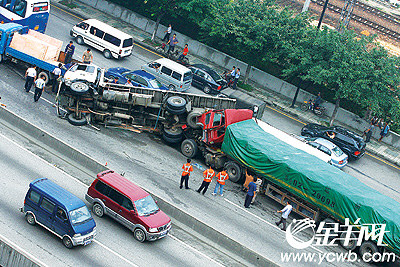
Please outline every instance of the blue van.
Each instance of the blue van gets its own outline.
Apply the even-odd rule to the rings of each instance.
[[[29,188],[24,201],[24,207],[20,209],[25,215],[27,222],[31,225],[39,224],[57,236],[62,239],[63,244],[68,248],[79,245],[87,245],[92,242],[96,235],[96,224],[84,202],[73,194],[67,191],[47,178],[40,178],[30,183]]]

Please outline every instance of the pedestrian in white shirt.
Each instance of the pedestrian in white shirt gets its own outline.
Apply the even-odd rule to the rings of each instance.
[[[44,89],[45,83],[44,78],[45,80],[45,76],[43,75],[41,75],[35,82],[35,87],[34,102],[37,102],[39,100]]]
[[[275,222],[275,223],[279,228],[279,226],[282,222],[283,225],[283,228],[280,229],[284,231],[286,230],[286,221],[289,215],[292,210],[292,204],[291,206],[287,200],[286,202],[286,206],[281,210],[276,212],[281,213],[282,213],[281,218],[279,222]]]
[[[61,70],[62,64],[60,63],[59,62],[58,67],[55,68],[52,73],[53,73],[52,86],[52,92],[55,93],[56,93],[56,92],[58,85],[58,79],[61,75],[62,71]]]
[[[234,80],[233,89],[236,89],[237,87],[237,83],[239,79],[240,75],[240,68],[236,68],[236,70]]]
[[[252,204],[254,203],[257,195],[259,193],[262,182],[262,179],[258,178],[257,179],[256,183],[255,181],[256,186],[256,190],[255,192],[252,200],[251,203]]]
[[[24,87],[26,92],[29,92],[32,86],[35,81],[37,74],[36,70],[36,66],[33,66],[27,69],[25,74],[26,82]]]
[[[167,29],[167,30],[164,31],[164,33],[166,33],[163,39],[161,40],[165,41],[168,41],[170,39],[170,35],[172,31],[172,26],[170,23]]]

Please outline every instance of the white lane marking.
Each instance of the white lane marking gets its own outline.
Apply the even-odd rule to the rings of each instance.
[[[95,243],[99,245],[110,252],[117,256],[123,260],[127,263],[133,266],[138,267],[139,267],[139,266],[130,261],[121,255],[109,248],[103,244],[96,240],[94,240],[94,244]]]
[[[30,259],[36,263],[37,264],[41,266],[49,266],[43,263],[43,262],[39,260],[31,254],[26,251],[17,245],[13,242],[2,235],[0,233],[0,239],[1,239],[6,243],[18,251],[26,257]]]
[[[271,226],[280,230],[281,233],[282,231],[279,227],[274,224],[271,223],[254,214],[250,212],[246,209],[232,202],[225,198],[224,199],[224,200],[240,209],[245,212],[260,220],[265,223]],[[311,245],[310,247],[311,247],[317,251],[321,253],[323,253],[323,251],[319,249],[314,246]]]
[[[220,263],[216,261],[210,257],[206,255],[198,250],[182,241],[174,236],[170,234],[168,234],[168,236],[180,243],[191,249],[193,251],[199,254],[213,262],[218,265],[221,266],[225,267],[225,265],[223,265]]]

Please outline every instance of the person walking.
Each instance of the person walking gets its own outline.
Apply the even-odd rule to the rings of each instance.
[[[190,189],[188,185],[189,177],[191,172],[193,172],[193,168],[191,164],[191,159],[188,158],[186,163],[182,166],[183,171],[181,177],[180,185],[180,189],[184,188],[183,187],[183,183],[185,182],[185,189]]]
[[[256,191],[257,185],[256,187],[255,181],[256,183],[257,179],[258,178],[254,177],[252,182],[249,183],[248,187],[248,191],[246,195],[244,206],[245,208],[249,208],[250,205]]]
[[[226,171],[226,169],[222,169],[224,170],[220,172],[217,174],[217,180],[215,188],[213,193],[212,194],[212,195],[216,195],[219,188],[219,192],[220,196],[223,196],[223,189],[225,185],[225,181],[228,180],[229,177]]]
[[[234,79],[233,84],[233,89],[236,89],[237,87],[237,83],[239,79],[240,75],[240,68],[237,68],[236,70]]]
[[[197,191],[199,194],[203,190],[202,194],[204,195],[206,192],[208,188],[210,183],[211,183],[212,179],[215,175],[215,171],[209,165],[209,168],[203,172],[203,175],[204,179],[200,187]]]
[[[380,138],[378,140],[379,142],[389,133],[390,127],[387,121],[384,126],[380,129],[382,129],[380,133]]]
[[[165,35],[163,39],[161,40],[164,41],[168,41],[170,37],[170,35],[172,31],[172,26],[170,23],[167,29],[167,30],[164,31]]]
[[[27,93],[29,92],[32,86],[36,79],[37,74],[36,70],[36,66],[32,66],[26,70],[25,76],[26,80],[24,88]]]
[[[70,41],[70,42],[66,47],[64,52],[66,53],[64,62],[65,64],[69,64],[72,60],[72,56],[73,56],[75,50],[75,46],[73,45],[73,41]]]
[[[279,226],[282,222],[283,225],[283,228],[280,229],[284,231],[286,230],[286,221],[289,215],[292,210],[292,205],[289,204],[289,201],[286,201],[286,206],[281,210],[276,212],[281,213],[282,213],[281,218],[279,222],[275,222],[275,223],[279,228]]]
[[[88,48],[83,54],[82,59],[83,63],[87,64],[91,64],[93,60],[93,53],[92,53],[90,48]]]
[[[236,73],[236,69],[234,65],[232,69],[230,72],[230,74],[229,81],[227,81],[229,85],[232,84],[233,84],[235,77]]]
[[[181,61],[187,56],[188,52],[188,44],[185,44],[185,46],[181,54],[178,58],[178,59],[176,60]]]
[[[40,98],[44,89],[45,85],[45,80],[44,82],[45,77],[44,75],[40,75],[40,76],[35,82],[35,89],[34,98],[34,102],[37,102]]]
[[[54,93],[58,92],[55,90],[58,90],[58,84],[59,86],[58,80],[61,75],[62,71],[61,70],[62,64],[60,63],[59,62],[58,67],[55,68],[52,73],[53,73],[52,86],[52,92]]]
[[[169,47],[167,53],[168,55],[169,53],[174,51],[175,47],[179,42],[177,38],[175,32],[172,37],[169,40],[167,44],[169,45]]]
[[[257,177],[257,180],[255,182],[256,186],[256,190],[252,199],[251,204],[254,204],[256,197],[258,194],[260,190],[262,183],[262,179],[261,179]]]
[[[375,126],[372,121],[371,122],[368,128],[364,131],[364,135],[366,136],[365,141],[366,143],[370,142],[371,137],[373,133],[373,130]]]

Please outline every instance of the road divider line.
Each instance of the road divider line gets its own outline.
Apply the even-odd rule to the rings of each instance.
[[[274,110],[274,111],[283,115],[300,123],[304,125],[308,124],[295,118],[283,112],[271,107],[267,105],[266,106],[266,107],[272,110]]]
[[[53,4],[51,4],[52,8],[55,8],[64,12],[72,16],[81,20],[84,20],[84,18],[77,16],[57,6]]]
[[[193,251],[199,254],[208,259],[216,264],[220,266],[226,266],[216,261],[210,257],[203,253],[191,246],[182,241],[176,237],[170,234],[168,234],[169,237],[182,244],[189,248]]]
[[[137,265],[127,259],[121,255],[109,248],[100,242],[96,240],[93,241],[93,242],[99,245],[108,251],[125,261],[127,263],[133,266],[138,267],[140,266],[138,265]]]
[[[247,209],[240,206],[225,198],[224,199],[224,200],[231,204],[240,209],[248,214],[249,214],[261,221],[277,229],[279,229],[279,233],[280,232],[284,233],[279,227],[274,224],[269,222],[254,214],[247,210]],[[317,251],[321,253],[323,253],[323,251],[311,245],[310,247],[311,247]]]

